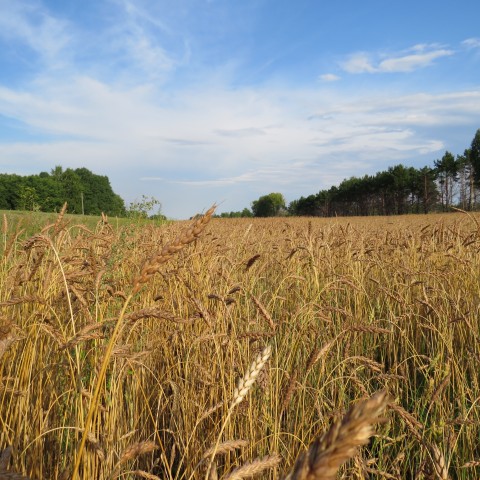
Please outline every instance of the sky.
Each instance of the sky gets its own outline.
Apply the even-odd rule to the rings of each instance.
[[[0,0],[0,173],[37,174],[60,165],[66,168],[87,168],[98,175],[107,175],[115,192],[128,204],[144,195],[161,200],[163,213],[171,218],[187,218],[218,203],[218,212],[242,210],[262,195],[280,191],[288,202],[339,184],[344,178],[373,174],[400,163],[417,168],[432,164],[447,151],[462,155],[480,126],[480,2],[476,0],[360,0]]]

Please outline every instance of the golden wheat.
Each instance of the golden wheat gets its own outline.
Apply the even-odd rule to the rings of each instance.
[[[379,416],[387,405],[388,399],[386,392],[382,391],[377,393],[370,398],[353,405],[341,421],[334,422],[328,432],[312,443],[306,453],[301,454],[297,460],[291,472],[287,475],[286,480],[325,480],[334,479],[340,466],[354,455],[358,447],[366,444],[373,432],[372,424],[379,421]]]
[[[342,219],[210,219],[173,223],[164,227],[125,225],[116,227],[103,217],[96,226],[79,225],[65,211],[41,230],[25,235],[19,222],[8,217],[0,249],[0,450],[13,445],[13,454],[1,471],[5,478],[71,479],[76,467],[78,479],[106,480],[112,477],[187,480],[214,479],[256,471],[261,478],[279,478],[275,469],[260,470],[261,459],[282,455],[281,471],[294,471],[303,457],[312,460],[302,464],[313,476],[330,452],[329,474],[349,478],[455,478],[478,480],[477,444],[480,433],[480,342],[478,312],[479,232],[476,214]],[[370,422],[359,436],[336,418],[361,405],[379,389],[388,393],[387,425],[380,425],[375,439],[360,449],[352,444],[366,442]],[[332,431],[314,453],[299,453],[331,427]],[[142,455],[137,448],[147,440],[159,448]],[[332,473],[353,452],[354,458]],[[267,343],[275,353],[266,358]],[[350,415],[350,426],[359,419]]]

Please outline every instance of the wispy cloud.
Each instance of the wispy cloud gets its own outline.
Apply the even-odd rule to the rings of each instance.
[[[462,45],[470,49],[476,49],[480,48],[480,38],[468,38],[462,42]]]
[[[189,50],[182,35],[153,15],[136,0],[112,0],[109,16],[90,24],[78,23],[54,13],[41,1],[10,2],[6,0],[0,0],[0,39],[10,45],[14,45],[16,50],[23,57],[23,63],[33,65],[40,62],[37,81],[62,68],[62,75],[89,75],[119,84],[133,84],[142,85],[152,82],[164,82],[180,66],[188,60]],[[18,49],[19,45],[29,48]]]
[[[324,82],[335,82],[340,80],[342,78],[339,76],[334,74],[328,73],[327,74],[323,74],[319,76],[319,79]]]
[[[322,181],[334,183],[342,180],[349,171],[354,169],[358,170],[369,166],[363,161],[349,161],[345,163],[334,165],[329,171],[325,171],[324,163],[318,160],[305,162],[293,161],[289,164],[248,170],[237,175],[228,177],[213,177],[196,180],[197,179],[168,179],[164,177],[150,176],[152,177],[142,177],[142,181],[148,181],[166,183],[191,187],[206,187],[217,188],[246,185],[250,187],[254,186],[275,185],[284,187],[290,185],[294,182],[298,184],[306,183],[306,174],[307,170],[311,175],[323,178]]]
[[[373,73],[377,72],[377,68],[373,66],[371,57],[372,56],[366,53],[361,52],[352,54],[344,61],[340,63],[341,68],[348,73],[356,74],[361,73]]]
[[[140,71],[136,73],[137,77],[143,73],[143,82],[156,78],[161,78],[173,70],[180,64],[183,53],[177,54],[176,48],[172,48],[172,39],[178,36],[169,25],[152,15],[137,2],[129,0],[119,0],[115,2],[118,6],[117,22],[112,24],[108,30],[110,37],[114,39],[113,45],[119,57],[126,56],[127,63],[131,69],[133,63]]]
[[[348,57],[346,61],[340,63],[341,66],[346,72],[354,74],[365,73],[381,73],[410,72],[430,65],[437,59],[453,55],[455,52],[450,49],[440,47],[436,45],[416,45],[407,52],[398,53],[387,56],[384,54],[371,54],[363,52],[355,53]]]
[[[0,36],[9,41],[15,42],[20,41],[32,51],[36,53],[49,67],[58,66],[60,55],[68,55],[68,49],[72,40],[72,31],[73,27],[68,21],[58,18],[51,14],[39,4],[29,4],[21,2],[10,2],[3,0],[0,3],[0,8],[2,12],[0,16]]]

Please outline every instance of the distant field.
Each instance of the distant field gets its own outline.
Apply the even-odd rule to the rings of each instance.
[[[34,212],[28,211],[14,211],[0,210],[0,215],[4,223],[7,219],[7,224],[13,225],[24,230],[26,236],[36,233],[50,223],[54,223],[59,213]],[[93,230],[102,219],[101,215],[97,216],[71,214],[67,213],[64,218],[71,226],[80,225],[84,225]],[[109,218],[109,223],[116,228],[129,225],[133,223],[141,225],[148,225],[150,224],[161,225],[166,222],[158,220],[134,220],[127,218]]]
[[[358,218],[206,219],[195,222],[177,222],[163,226],[94,218],[23,215],[8,212],[1,239],[0,309],[0,450],[13,446],[11,462],[0,467],[6,478],[59,479],[123,479],[146,478],[177,479],[256,478],[304,478],[480,479],[480,216],[461,214]],[[17,237],[19,221],[29,232]],[[307,456],[299,456],[316,438]],[[380,415],[384,421],[370,429]]]

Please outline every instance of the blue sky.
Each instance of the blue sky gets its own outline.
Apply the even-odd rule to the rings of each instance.
[[[294,0],[0,0],[0,172],[27,175],[51,170],[54,166],[83,167],[109,177],[115,191],[128,202],[145,195],[159,198],[166,216],[183,219],[209,207],[214,202],[220,203],[219,211],[242,210],[259,196],[278,190],[290,201],[336,184],[349,177],[375,173],[398,163],[419,167],[431,164],[447,150],[461,155],[480,126],[480,2],[476,0],[405,0],[394,2],[382,0]]]

